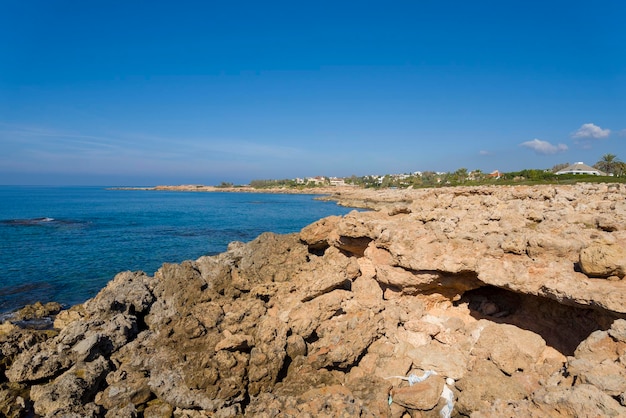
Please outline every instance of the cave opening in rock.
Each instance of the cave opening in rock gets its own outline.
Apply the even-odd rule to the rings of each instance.
[[[535,333],[541,336],[546,342],[550,346],[567,356],[573,355],[577,346],[593,332],[597,330],[607,330],[618,316],[592,309],[565,305],[547,298],[532,295],[516,293],[505,289],[488,285],[465,292],[455,306],[466,304],[472,316],[477,319],[485,319],[498,323],[510,324]]]

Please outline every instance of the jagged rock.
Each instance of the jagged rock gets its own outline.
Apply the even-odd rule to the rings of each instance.
[[[390,395],[394,403],[396,403],[407,409],[418,410],[431,410],[437,405],[444,386],[444,378],[435,375],[430,377],[423,381],[412,385],[395,388],[391,390]]]
[[[615,400],[592,385],[580,385],[573,387],[552,387],[540,389],[533,393],[532,400],[511,401],[498,399],[487,406],[473,412],[470,416],[478,418],[493,418],[522,416],[532,418],[555,417],[622,417],[626,413],[626,409]]]
[[[413,360],[413,364],[423,370],[434,370],[440,375],[446,377],[450,377],[456,380],[461,378],[466,374],[469,357],[469,353],[461,351],[459,348],[442,344],[433,340],[429,344],[411,349],[406,352],[407,356]]]
[[[458,397],[453,414],[472,416],[626,416],[626,319],[626,286],[619,252],[626,240],[626,188],[579,184],[575,186],[514,187],[474,187],[394,191],[342,191],[342,201],[376,210],[323,219],[292,235],[263,234],[249,243],[232,243],[225,253],[179,264],[166,264],[152,277],[140,272],[119,273],[94,299],[56,314],[54,331],[23,330],[18,323],[0,325],[0,368],[11,382],[0,382],[0,411],[4,414],[28,414],[32,397],[36,413],[51,416],[143,416],[147,417],[316,416],[437,417],[445,402],[440,397],[444,377],[458,380],[451,388]],[[424,384],[411,386],[390,376],[406,376],[415,369],[437,371]],[[586,252],[604,256],[603,274],[589,273]],[[614,280],[595,279],[610,274]]]
[[[215,347],[215,351],[223,350],[234,351],[247,351],[251,349],[254,345],[253,341],[254,341],[253,337],[245,334],[240,334],[234,335],[229,331],[225,329],[224,334],[225,338],[220,341]]]
[[[320,388],[312,389],[296,398],[277,396],[267,393],[262,394],[257,398],[252,400],[246,411],[247,416],[267,418],[279,416],[317,417],[322,416],[348,418],[357,416],[365,418],[381,417],[359,399],[355,399],[353,393],[346,387],[339,385],[333,385]]]
[[[43,305],[41,302],[37,302],[34,304],[25,306],[25,307],[13,313],[11,317],[11,321],[29,321],[37,319],[41,319],[54,316],[61,311],[62,307],[59,303],[55,302],[49,302]]]
[[[348,368],[355,364],[372,342],[379,336],[380,322],[370,312],[354,312],[336,317],[320,325],[317,330],[318,340],[310,345],[308,358],[315,369],[325,367]]]
[[[523,386],[511,377],[507,377],[495,364],[487,360],[479,360],[474,363],[473,368],[460,380],[455,384],[460,391],[458,396],[457,407],[460,412],[467,415],[476,410],[486,409],[497,399],[504,400],[508,402],[521,400],[528,395]]]
[[[5,373],[11,382],[32,382],[56,376],[78,361],[91,361],[97,356],[102,355],[107,356],[127,343],[137,334],[136,317],[125,314],[116,314],[106,322],[100,319],[93,319],[89,321],[75,321],[62,330],[57,336],[40,343],[19,354],[11,366]]]
[[[617,401],[594,386],[584,384],[571,387],[560,387],[546,388],[538,391],[533,394],[533,401],[534,405],[529,408],[536,416],[571,416],[589,416],[620,417],[626,415],[626,408],[620,405]]]
[[[0,416],[11,418],[19,418],[25,416],[30,412],[32,412],[32,406],[29,397],[29,391],[26,385],[12,384],[0,384]]]
[[[278,318],[266,317],[261,320],[256,328],[256,334],[255,338],[256,344],[250,353],[250,363],[248,371],[248,391],[253,397],[263,391],[270,390],[274,385],[279,373],[282,368],[286,353],[288,326]]]
[[[303,302],[314,299],[330,292],[336,289],[350,289],[352,282],[359,274],[359,266],[357,262],[354,258],[347,257],[340,252],[337,248],[329,248],[325,253],[323,257],[315,257],[295,279],[302,283],[302,287],[299,290]]]
[[[154,297],[149,288],[152,284],[153,279],[142,272],[127,272],[120,273],[99,292],[98,296],[86,302],[83,306],[85,310],[88,314],[94,315],[98,313],[110,314],[110,312],[116,312],[129,313],[133,315],[140,314],[146,311],[154,301]]]
[[[301,336],[306,339],[325,321],[329,319],[339,312],[344,301],[352,297],[351,292],[344,290],[333,290],[333,291],[305,303],[299,303],[289,310],[286,310],[284,316],[289,320],[289,324],[293,332]]]
[[[488,324],[483,328],[473,351],[474,355],[481,351],[485,355],[484,359],[490,359],[501,371],[510,376],[519,371],[532,371],[546,346],[545,341],[539,336],[532,332],[523,330],[515,326],[504,324]]]
[[[48,416],[70,413],[79,414],[83,416],[96,416],[99,412],[99,408],[89,401],[97,391],[110,367],[109,362],[101,356],[88,363],[78,363],[50,383],[42,385],[32,385],[30,395],[34,403],[35,413]]]
[[[149,402],[147,407],[144,410],[144,418],[169,418],[172,416],[174,409],[172,406],[158,399]]]
[[[46,330],[40,330],[24,329],[9,322],[5,322],[0,325],[0,382],[5,381],[5,372],[11,365],[20,353],[28,350],[37,344],[42,342],[56,335],[56,331]]]
[[[108,410],[105,415],[105,418],[135,418],[138,416],[138,412],[133,404],[128,404],[121,408],[115,407]]]
[[[83,304],[80,305],[76,305],[66,310],[60,311],[56,316],[53,324],[53,328],[61,330],[71,323],[78,320],[83,319],[86,315],[86,313]]]
[[[576,384],[591,384],[612,397],[618,397],[626,392],[626,363],[622,360],[626,359],[626,339],[624,333],[626,326],[626,320],[616,320],[609,331],[596,331],[580,344],[574,354],[574,358],[568,359],[567,370],[571,375],[576,377]]]
[[[341,217],[337,216],[329,216],[311,224],[301,230],[299,235],[301,240],[307,244],[312,250],[324,250],[329,247],[329,242],[331,234],[333,233]]]

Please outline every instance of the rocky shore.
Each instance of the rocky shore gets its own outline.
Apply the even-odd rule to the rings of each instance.
[[[120,272],[94,299],[56,314],[53,329],[29,329],[28,320],[57,313],[58,307],[39,305],[0,325],[0,414],[6,416],[85,417],[476,417],[626,417],[626,186],[606,184],[580,184],[571,186],[487,187],[379,191],[345,190],[328,197],[348,206],[374,209],[326,218],[290,235],[263,234],[250,243],[232,243],[226,253],[177,264],[165,264],[153,277],[139,272]]]
[[[119,187],[111,188],[111,190],[134,190],[157,191],[186,192],[208,192],[237,193],[291,194],[331,195],[345,191],[363,190],[355,186],[330,186],[302,187],[284,187],[262,188],[261,189],[248,186],[224,187],[201,185],[158,185],[153,187]]]

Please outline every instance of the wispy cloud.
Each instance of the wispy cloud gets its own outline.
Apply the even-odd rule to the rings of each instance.
[[[481,150],[480,152],[479,150],[479,155],[484,156],[488,156],[493,154],[492,152],[485,150]]]
[[[587,123],[582,125],[579,129],[572,134],[572,138],[577,139],[600,139],[608,137],[611,133],[610,129],[604,129],[592,123]]]
[[[67,131],[37,127],[12,125],[0,122],[0,142],[4,151],[0,156],[0,166],[7,170],[22,172],[66,172],[77,173],[86,172],[103,174],[140,172],[145,173],[183,172],[192,173],[226,172],[236,170],[251,170],[262,162],[278,165],[302,159],[307,156],[305,150],[295,147],[238,139],[202,137],[169,137],[139,133],[124,133],[108,132],[95,134]]]
[[[538,154],[547,155],[554,154],[566,151],[568,149],[567,145],[563,144],[554,145],[549,142],[538,139],[532,139],[534,140],[521,143],[520,146],[531,149]]]

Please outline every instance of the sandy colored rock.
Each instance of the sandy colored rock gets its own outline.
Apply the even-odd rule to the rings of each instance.
[[[626,274],[626,247],[616,244],[610,245],[595,243],[583,249],[580,253],[580,266],[583,272],[589,276],[594,277],[603,277],[616,276],[623,278]]]
[[[434,375],[421,382],[409,386],[405,386],[392,389],[390,393],[393,402],[398,404],[405,408],[415,410],[428,410],[432,409],[437,405],[444,386],[444,378]]]
[[[224,253],[178,264],[164,264],[152,277],[142,272],[120,272],[94,299],[56,314],[57,330],[30,330],[16,323],[2,325],[0,333],[0,369],[9,381],[0,379],[0,405],[3,413],[73,416],[218,417],[246,416],[263,417],[288,416],[437,417],[446,402],[440,397],[443,378],[453,378],[450,387],[456,399],[452,416],[626,416],[626,287],[619,252],[626,240],[626,189],[622,185],[582,184],[571,186],[466,187],[414,190],[341,190],[340,203],[373,210],[323,219],[292,235],[262,234],[250,243],[232,242]],[[410,387],[406,381],[391,376],[408,376],[412,370],[435,370],[438,374]],[[608,276],[592,276],[585,260],[588,252]]]
[[[493,363],[502,371],[509,376],[519,371],[531,371],[534,367],[546,347],[546,343],[541,337],[536,334],[508,324],[488,324],[482,331],[475,347],[475,351],[482,350]]]
[[[458,396],[457,407],[461,413],[468,414],[474,411],[487,408],[497,399],[504,400],[508,402],[521,400],[528,395],[524,388],[519,382],[512,378],[507,376],[494,364],[487,360],[479,360],[474,364],[472,369],[465,377],[458,381],[456,385],[460,391]]]

